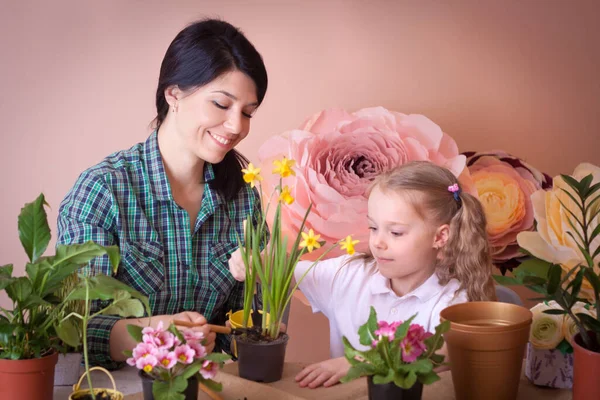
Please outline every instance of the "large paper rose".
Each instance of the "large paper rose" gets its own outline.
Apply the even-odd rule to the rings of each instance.
[[[517,234],[523,231],[531,231],[534,227],[534,214],[530,196],[537,190],[550,188],[552,179],[518,158],[501,151],[492,151],[483,153],[466,152],[467,164],[481,202],[485,211],[487,222],[487,231],[492,249],[493,260],[503,271],[517,265],[505,262],[522,255],[516,240]]]
[[[533,346],[538,349],[555,349],[564,338],[563,331],[564,316],[562,314],[558,315],[547,314],[543,311],[552,309],[563,310],[554,300],[547,303],[540,303],[531,308],[532,316],[532,323],[529,340]]]
[[[365,192],[372,180],[379,174],[393,167],[415,160],[428,160],[448,168],[460,179],[464,190],[475,193],[468,171],[465,167],[465,156],[459,154],[455,141],[433,122],[423,115],[407,115],[378,107],[362,109],[353,113],[336,109],[322,111],[309,118],[299,129],[289,131],[269,139],[259,148],[259,158],[263,166],[271,165],[272,161],[284,156],[297,161],[297,175],[286,178],[285,184],[292,188],[292,195],[296,201],[282,210],[282,220],[286,231],[295,234],[298,230],[306,210],[312,202],[313,206],[306,223],[307,229],[312,229],[330,244],[341,240],[351,233],[360,242],[355,251],[364,251],[368,248],[367,203]],[[264,192],[268,194],[278,183],[277,177],[267,175],[263,184]],[[329,256],[339,255],[343,250],[329,252]],[[312,256],[317,257],[317,251]]]
[[[560,265],[566,272],[578,265],[587,265],[586,259],[573,238],[584,235],[581,228],[577,223],[569,223],[571,212],[581,221],[582,213],[577,205],[565,191],[577,198],[570,186],[566,184],[562,177],[558,176],[554,178],[552,190],[548,191],[538,190],[531,196],[537,228],[537,232],[521,232],[517,237],[519,245],[540,259]],[[592,173],[593,179],[592,184],[598,183],[600,179],[600,168],[588,163],[583,163],[577,166],[572,176],[578,180]],[[600,215],[597,215],[593,220],[589,221],[588,234],[594,231],[600,223]],[[591,295],[589,282],[583,281],[582,294]],[[592,252],[600,246],[600,234],[591,243]],[[600,253],[593,258],[595,271],[599,274],[598,265],[600,261]],[[600,201],[597,201],[591,214],[600,207]],[[564,205],[569,211],[565,210]]]

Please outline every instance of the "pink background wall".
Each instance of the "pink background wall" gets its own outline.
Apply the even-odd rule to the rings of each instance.
[[[251,135],[239,148],[254,161],[260,144],[268,137],[299,125],[308,115],[327,107],[342,107],[349,110],[378,105],[401,112],[426,114],[457,140],[460,150],[500,148],[521,156],[552,175],[571,171],[581,160],[600,164],[600,87],[599,2],[582,0],[478,1],[199,1],[0,1],[0,84],[1,151],[0,264],[13,263],[22,274],[25,257],[17,237],[16,220],[21,206],[43,191],[52,207],[49,213],[54,234],[58,205],[81,171],[110,153],[144,140],[154,113],[153,98],[161,59],[171,39],[188,23],[202,16],[219,16],[242,28],[265,58],[271,84],[264,103],[253,121]],[[309,360],[327,357],[327,330],[323,316],[311,316],[309,309],[295,302],[289,329],[296,339],[290,342],[290,359]],[[0,305],[7,306],[6,297],[0,297]]]

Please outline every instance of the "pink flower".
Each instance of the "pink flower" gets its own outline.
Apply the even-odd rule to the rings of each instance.
[[[182,363],[183,364],[189,364],[193,362],[194,354],[195,356],[195,351],[188,345],[181,345],[177,347],[176,347],[174,352],[178,362]]]
[[[185,330],[184,332],[183,330],[183,335],[186,342],[186,343],[192,341],[200,341],[204,339],[204,335],[202,332],[198,332],[190,330]]]
[[[271,165],[273,160],[280,159],[284,156],[297,162],[296,176],[285,177],[285,184],[294,188],[292,195],[296,201],[282,208],[283,232],[295,237],[309,204],[314,204],[306,224],[306,229],[312,229],[330,244],[337,243],[351,233],[360,243],[356,251],[365,251],[368,246],[368,228],[366,218],[367,202],[365,191],[374,177],[390,168],[415,160],[428,160],[448,168],[461,179],[461,185],[466,191],[474,192],[465,164],[465,157],[459,154],[455,141],[441,130],[439,126],[423,115],[406,115],[379,107],[362,109],[350,114],[343,110],[326,110],[313,115],[299,128],[268,139],[259,150],[259,158],[264,166]],[[263,188],[267,197],[279,182],[279,176],[266,173]],[[344,251],[338,248],[328,254],[329,258],[340,254]],[[325,246],[321,250],[312,253],[310,258],[316,258]]]
[[[210,361],[206,360],[207,361],[204,361],[202,365],[202,369],[200,371],[201,374],[204,379],[211,379],[215,377],[217,373],[217,368],[216,364]]]
[[[161,349],[157,351],[156,356],[158,363],[162,368],[169,369],[173,367],[177,362],[177,357],[175,353],[170,351],[166,349]]]
[[[193,349],[195,353],[194,358],[196,359],[200,359],[204,358],[207,354],[206,348],[199,342],[197,341],[189,341],[191,342],[187,342],[187,343],[191,349]]]
[[[137,360],[138,359],[144,357],[148,355],[155,355],[157,352],[157,348],[153,344],[145,343],[138,343],[132,352],[133,358]]]
[[[157,365],[158,361],[156,357],[152,355],[147,355],[145,356],[140,358],[136,360],[135,365],[138,369],[142,370],[147,373],[150,373],[156,365]]]
[[[518,262],[506,262],[512,259],[522,256],[517,243],[517,235],[521,232],[534,230],[534,214],[531,196],[536,190],[550,188],[552,184],[552,178],[542,173],[522,160],[502,151],[493,151],[482,153],[467,152],[467,164],[487,218],[487,231],[492,249],[493,261],[504,271],[518,265]]]
[[[389,341],[393,341],[397,327],[402,323],[398,321],[397,321],[390,324],[388,322],[384,321],[379,321],[378,324],[378,329],[374,331],[375,334],[379,336],[379,341],[384,336],[388,337]]]
[[[424,342],[428,337],[432,336],[432,333],[426,332],[422,326],[417,324],[412,324],[409,329],[405,338],[401,341],[400,346],[402,353],[402,360],[407,363],[415,361],[419,356],[425,352],[426,346]]]

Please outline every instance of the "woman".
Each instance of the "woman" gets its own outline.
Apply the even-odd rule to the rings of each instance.
[[[243,182],[241,170],[248,161],[233,148],[249,134],[250,120],[265,96],[267,85],[267,73],[260,54],[238,29],[225,22],[217,20],[201,20],[182,30],[171,43],[162,62],[156,96],[156,129],[145,142],[111,155],[100,163],[83,172],[60,206],[58,220],[58,244],[81,243],[91,240],[102,245],[119,245],[122,260],[115,277],[149,297],[153,318],[125,319],[114,316],[98,316],[90,321],[88,332],[90,356],[94,364],[116,369],[126,358],[122,351],[132,349],[135,343],[126,330],[127,324],[156,327],[160,320],[167,326],[173,319],[181,319],[201,324],[195,330],[205,333],[209,349],[215,348],[215,335],[208,331],[207,322],[223,324],[226,311],[240,309],[243,305],[243,284],[235,281],[228,270],[228,259],[237,246],[243,220],[250,216],[256,221],[260,209],[259,196]],[[86,274],[110,274],[109,262],[105,256],[86,267]],[[229,337],[216,338],[216,349],[229,350]]]

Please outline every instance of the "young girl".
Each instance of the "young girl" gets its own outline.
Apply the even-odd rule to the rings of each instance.
[[[355,348],[365,348],[359,344],[358,328],[369,318],[370,306],[374,306],[380,319],[390,321],[402,321],[417,313],[414,323],[420,324],[428,331],[433,331],[440,322],[439,313],[449,305],[464,302],[496,299],[491,277],[492,265],[486,233],[486,221],[482,207],[477,199],[461,190],[456,177],[448,170],[428,162],[412,162],[396,168],[378,177],[371,187],[368,202],[369,242],[370,254],[340,257],[320,262],[306,276],[299,287],[309,300],[314,312],[322,312],[330,320],[330,343],[332,359],[308,366],[297,375],[296,379],[302,387],[330,386],[337,383],[347,372],[350,366],[344,357],[343,336],[347,337]],[[300,279],[313,262],[300,262],[295,271],[296,280]]]

